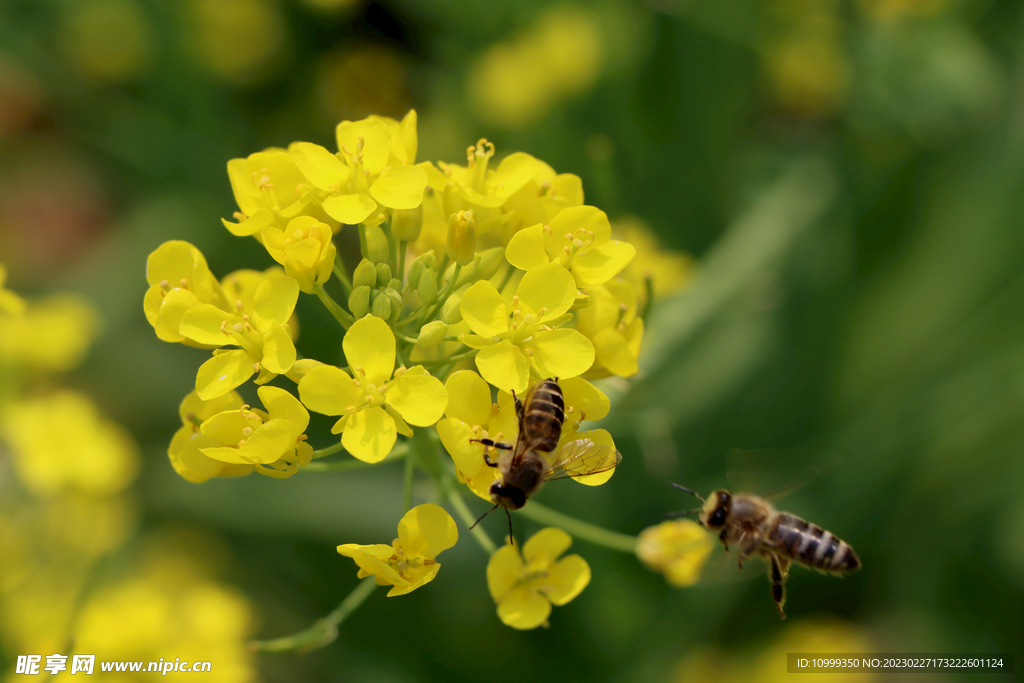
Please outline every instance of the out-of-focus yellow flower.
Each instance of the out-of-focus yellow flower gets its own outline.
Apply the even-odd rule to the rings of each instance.
[[[521,555],[518,546],[509,544],[500,548],[492,555],[487,567],[487,579],[490,592],[497,605],[497,614],[504,624],[517,629],[532,629],[544,624],[550,614],[552,605],[565,605],[579,594],[589,583],[591,576],[590,566],[583,558],[575,554],[560,558],[572,543],[571,536],[560,529],[550,527],[541,530],[525,543]]]
[[[368,316],[355,322],[344,336],[343,347],[352,375],[334,366],[322,365],[310,369],[298,384],[301,401],[312,411],[328,415],[341,416],[331,433],[342,434],[341,444],[355,457],[366,462],[375,463],[385,458],[396,442],[398,433],[413,436],[409,424],[423,427],[433,425],[443,415],[448,399],[444,385],[421,366],[395,371],[396,347],[394,334],[386,322],[379,318]]]
[[[182,316],[179,328],[181,334],[198,344],[217,347],[228,345],[241,347],[233,350],[216,349],[212,358],[200,367],[196,380],[196,391],[201,400],[210,400],[223,395],[242,384],[258,371],[257,383],[263,384],[279,374],[288,372],[296,358],[296,351],[287,325],[296,304],[299,288],[296,279],[267,270],[253,289],[251,278],[240,281],[246,288],[235,301],[233,313],[210,304],[199,303],[188,308]]]
[[[79,365],[98,331],[98,314],[90,303],[75,294],[56,294],[40,301],[33,301],[24,309],[21,315],[0,315],[3,332],[0,336],[0,364],[19,371],[64,372]]]
[[[531,30],[509,42],[494,45],[484,53],[470,71],[467,86],[471,98],[483,120],[510,128],[520,127],[537,120],[560,101],[587,90],[595,83],[603,65],[604,42],[600,26],[591,11],[583,7],[563,6],[547,10]]]
[[[268,65],[279,52],[285,41],[287,24],[276,5],[268,0],[190,0],[185,8],[189,27],[188,37],[199,61],[210,71],[224,80],[238,84],[249,84],[264,79],[270,72]]]
[[[621,277],[633,284],[637,297],[638,308],[642,309],[647,304],[646,281],[650,279],[654,297],[657,300],[684,288],[691,282],[696,266],[693,258],[686,254],[665,248],[645,224],[635,217],[625,217],[612,223],[612,233],[635,247],[636,255],[632,262],[620,273]]]
[[[637,315],[637,296],[632,284],[621,280],[612,280],[589,290],[589,304],[577,311],[576,328],[594,344],[596,358],[588,376],[601,377],[612,375],[627,377],[635,375],[639,369],[637,362],[643,337],[644,323]]]
[[[326,121],[362,118],[377,112],[400,112],[408,109],[407,80],[404,55],[380,43],[355,45],[352,41],[341,41],[338,48],[321,54],[316,67],[315,78],[315,90]],[[312,2],[323,2],[326,0],[306,0]],[[355,0],[343,0],[351,4]]]
[[[142,661],[156,661],[169,655],[180,658],[184,662],[209,661],[213,663],[211,670],[201,674],[204,679],[226,683],[247,683],[255,678],[253,655],[245,644],[255,622],[247,599],[235,590],[212,580],[197,569],[198,562],[169,549],[151,551],[142,568],[95,592],[88,597],[74,626],[71,640],[74,644],[72,653],[103,653],[102,658]],[[163,680],[161,672],[142,674],[140,680]],[[76,680],[65,670],[58,679]]]
[[[6,264],[0,263],[0,315],[17,315],[22,313],[25,308],[25,301],[19,296],[10,290],[6,288],[7,272]]]
[[[240,411],[244,401],[237,392],[231,391],[218,398],[203,402],[193,390],[184,398],[179,407],[179,415],[182,421],[182,426],[172,438],[168,450],[169,459],[176,472],[191,483],[202,483],[214,477],[242,476],[251,473],[255,467],[251,464],[232,464],[204,455],[200,449],[222,445],[216,439],[201,432],[200,425],[217,414],[226,411]]]
[[[336,248],[332,241],[332,232],[331,227],[310,216],[300,216],[291,220],[284,231],[275,227],[264,228],[261,234],[263,243],[274,260],[283,265],[287,274],[298,282],[300,290],[306,293],[313,293],[315,284],[321,284],[330,277],[334,264]]]
[[[476,357],[476,365],[482,377],[500,389],[522,393],[528,388],[531,376],[568,378],[577,376],[589,369],[594,359],[594,348],[590,341],[576,330],[557,328],[569,319],[568,311],[575,300],[577,290],[571,275],[557,263],[545,263],[529,270],[523,277],[509,305],[490,281],[481,281],[469,287],[461,298],[460,311],[473,333],[459,335],[459,341],[480,351]]]
[[[258,234],[262,229],[273,225],[283,229],[290,220],[305,210],[316,210],[309,206],[313,199],[314,189],[299,171],[287,150],[272,148],[251,155],[246,158],[231,159],[227,165],[228,176],[239,211],[235,213],[236,224],[222,218],[223,225],[235,236],[246,236]]]
[[[8,405],[0,420],[0,435],[10,443],[15,472],[25,487],[36,494],[48,496],[70,491],[104,495],[121,491],[132,482],[138,471],[137,448],[130,436],[121,426],[102,417],[89,397],[66,390],[26,399]]]
[[[428,174],[420,167],[405,164],[392,165],[396,158],[408,158],[410,147],[415,156],[415,135],[400,127],[403,136],[400,141],[393,140],[391,125],[382,117],[370,117],[359,121],[344,121],[337,125],[336,134],[339,153],[334,155],[321,146],[305,142],[295,142],[288,149],[302,174],[326,195],[322,200],[323,210],[334,219],[347,224],[360,224],[378,210],[378,205],[393,209],[413,209],[421,204]],[[410,123],[415,126],[414,114]]]
[[[592,206],[577,206],[564,209],[547,224],[538,224],[521,230],[510,238],[506,252],[506,257],[512,265],[523,270],[528,270],[540,264],[557,263],[572,273],[578,287],[587,287],[604,283],[620,272],[633,258],[636,252],[633,246],[627,242],[611,239],[611,226],[605,213]]]
[[[179,330],[180,322],[186,310],[200,303],[211,304],[228,311],[229,305],[220,284],[210,270],[202,253],[190,243],[182,241],[167,241],[150,254],[147,259],[146,276],[149,287],[144,298],[144,310],[147,318],[160,339],[170,342],[187,342],[186,338]]]
[[[792,675],[785,672],[786,653],[798,652],[817,653],[847,653],[872,652],[878,649],[862,631],[849,623],[833,619],[816,619],[797,622],[788,627],[770,646],[762,649],[757,657],[750,664],[750,670],[744,678],[752,683],[781,683],[792,679]],[[872,673],[837,673],[821,674],[828,683],[841,683],[870,682],[878,678]],[[777,665],[781,660],[783,667]]]
[[[778,102],[787,109],[809,116],[827,115],[845,104],[849,80],[849,67],[842,41],[842,25],[834,7],[827,3],[818,3],[794,16],[784,35],[768,40],[763,48],[762,61],[764,70]]]
[[[698,523],[688,519],[666,521],[656,526],[649,527],[639,534],[636,552],[640,560],[650,569],[664,574],[668,583],[676,587],[685,587],[695,585],[699,580],[701,570],[714,546],[714,540]]]
[[[152,62],[155,43],[151,23],[142,7],[134,0],[84,0],[64,5],[67,11],[60,43],[70,63],[90,78],[117,83],[129,80],[143,73]]]
[[[436,558],[439,553],[455,545],[458,539],[458,532],[455,522],[443,508],[433,504],[423,504],[413,508],[404,515],[398,526],[398,537],[389,545],[380,544],[370,545],[344,544],[337,547],[338,553],[353,559],[359,568],[358,577],[363,578],[373,575],[378,585],[392,585],[387,597],[407,594],[433,580],[441,567]]]
[[[287,391],[278,387],[262,386],[257,392],[267,411],[252,409],[245,405],[237,409],[230,409],[219,412],[202,422],[200,429],[202,435],[214,441],[216,445],[196,446],[203,456],[232,465],[253,465],[258,472],[279,478],[289,477],[311,461],[312,452],[304,433],[309,421],[309,414],[302,404]]]

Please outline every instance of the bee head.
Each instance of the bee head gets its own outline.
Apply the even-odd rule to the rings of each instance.
[[[727,491],[721,490],[716,490],[709,497],[703,506],[700,515],[700,520],[703,525],[710,530],[716,530],[724,526],[731,504],[731,496]]]
[[[526,502],[526,495],[524,491],[517,487],[507,485],[500,482],[496,482],[491,486],[490,491],[492,502],[501,507],[508,509],[517,510],[523,507]]]

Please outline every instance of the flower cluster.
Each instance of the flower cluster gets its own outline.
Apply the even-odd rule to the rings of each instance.
[[[565,453],[616,448],[607,430],[581,430],[581,421],[601,419],[611,409],[607,397],[586,378],[635,375],[644,326],[637,281],[619,277],[637,253],[632,244],[614,238],[610,221],[602,210],[585,204],[581,181],[523,152],[512,153],[494,164],[495,146],[484,139],[467,148],[467,164],[417,161],[417,117],[412,110],[401,121],[377,116],[336,126],[336,150],[301,141],[229,161],[226,170],[239,210],[222,224],[235,236],[256,238],[274,264],[265,270],[241,270],[218,279],[197,247],[182,241],[165,242],[149,256],[144,310],[159,339],[196,347],[211,355],[198,366],[194,391],[181,402],[181,426],[168,449],[173,468],[192,483],[255,472],[276,477],[289,477],[321,457],[344,451],[366,465],[407,457],[406,514],[399,525],[399,537],[391,546],[340,545],[338,551],[356,560],[360,575],[394,587],[388,595],[404,594],[432,580],[437,571],[436,554],[457,540],[455,522],[437,505],[411,506],[414,465],[435,479],[443,492],[463,483],[485,500],[500,471],[487,465],[479,438],[514,443],[519,429],[514,399],[545,379],[556,377],[565,395],[565,419],[551,465]],[[520,553],[512,545],[498,552],[504,578],[491,580],[502,620],[520,629],[544,623],[551,604],[565,604],[587,584],[590,569],[576,556],[554,563],[570,541],[564,531],[546,529]],[[297,350],[296,304],[300,294],[315,295],[340,329],[337,357],[313,359]],[[341,439],[314,451],[306,435],[310,412],[337,417],[331,433]],[[565,473],[588,486],[606,482],[614,469],[591,473],[565,464]],[[342,253],[332,238],[342,230],[358,235],[359,253]],[[424,454],[440,441],[452,458],[445,464]],[[250,408],[252,378],[265,410]],[[523,577],[510,579],[514,554],[525,567]]]

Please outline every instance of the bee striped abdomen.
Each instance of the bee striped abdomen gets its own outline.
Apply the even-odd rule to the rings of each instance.
[[[536,387],[529,398],[525,410],[523,422],[525,432],[533,441],[533,449],[542,452],[552,452],[557,446],[564,421],[564,400],[561,388],[555,381],[547,380]]]
[[[796,562],[827,572],[847,572],[860,568],[860,560],[849,545],[829,532],[794,515],[787,513],[780,513],[769,540],[781,551]]]

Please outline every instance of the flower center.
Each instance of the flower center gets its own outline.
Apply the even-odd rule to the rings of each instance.
[[[475,145],[467,148],[468,167],[472,170],[472,188],[476,191],[486,195],[485,184],[489,161],[495,152],[494,144],[482,138]]]

